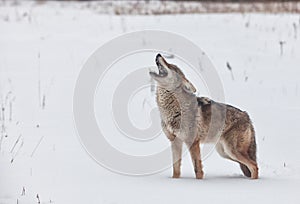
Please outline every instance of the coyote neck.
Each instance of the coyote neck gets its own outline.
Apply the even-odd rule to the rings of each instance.
[[[181,113],[181,117],[180,130],[185,136],[186,137],[194,139],[196,135],[196,130],[197,124],[196,126],[197,120],[196,122],[197,114],[197,99],[195,95],[184,90],[183,87],[179,87],[173,91],[180,107]]]
[[[198,104],[196,96],[192,93],[189,93],[182,88],[183,87],[177,87],[173,92],[177,100],[180,107],[181,111],[182,114],[186,113],[190,114],[190,112],[195,112],[197,108],[197,104]]]

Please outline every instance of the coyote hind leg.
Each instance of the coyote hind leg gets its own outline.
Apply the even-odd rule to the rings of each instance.
[[[239,163],[242,170],[245,176],[250,177],[253,179],[257,179],[258,177],[258,167],[256,161],[253,161],[249,156],[248,152],[248,148],[244,151],[243,149],[235,148],[229,148],[227,144],[224,144],[223,148],[225,153],[230,159],[235,161]]]
[[[232,159],[229,155],[225,153],[224,149],[221,143],[219,143],[216,145],[216,149],[220,156],[226,159],[232,160],[233,161],[237,161],[233,159]],[[248,177],[251,177],[251,173],[247,166],[239,162],[238,162],[240,165],[240,167],[244,175]]]
[[[248,155],[247,156],[242,154],[238,152],[236,153],[235,153],[233,157],[239,162],[242,170],[244,174],[248,177],[252,176],[250,177],[253,179],[258,179],[258,170],[257,163],[250,159]]]
[[[234,161],[236,161],[236,160],[232,158],[226,153],[225,152],[223,145],[220,143],[219,142],[216,146],[216,149],[220,156],[227,159]],[[251,173],[247,166],[240,162],[238,162],[240,165],[240,167],[244,175],[248,177],[251,177]]]
[[[233,128],[228,132],[222,136],[222,140],[221,142],[224,153],[230,157],[230,159],[235,161],[239,163],[242,171],[243,171],[244,175],[253,179],[258,179],[258,168],[256,160],[256,149],[255,134],[251,123],[238,124],[238,128]]]

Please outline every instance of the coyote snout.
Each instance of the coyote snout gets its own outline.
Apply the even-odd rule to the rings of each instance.
[[[158,68],[158,73],[154,72],[150,72],[150,76],[157,82],[157,103],[160,111],[162,128],[167,138],[171,141],[173,160],[173,177],[176,178],[180,177],[180,171],[182,148],[184,142],[189,148],[194,167],[196,178],[203,179],[203,173],[200,152],[200,143],[212,142],[216,142],[216,149],[222,157],[238,162],[244,175],[254,179],[258,179],[258,169],[256,159],[256,145],[254,128],[250,119],[247,113],[229,105],[219,103],[207,98],[194,96],[196,89],[191,82],[187,79],[183,73],[176,65],[170,64],[158,53],[155,60]],[[211,124],[212,118],[214,118],[214,124]],[[218,123],[221,128],[216,128]],[[219,138],[217,135],[221,135]]]

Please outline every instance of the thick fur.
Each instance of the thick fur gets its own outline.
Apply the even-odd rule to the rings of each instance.
[[[182,72],[177,66],[169,64],[164,61],[170,70],[178,73],[182,82],[180,87],[173,90],[170,87],[166,88],[159,86],[157,88],[157,102],[161,115],[162,128],[168,139],[171,141],[173,154],[173,177],[176,178],[180,177],[180,169],[182,146],[183,143],[187,144],[190,150],[196,176],[196,178],[203,178],[203,174],[200,153],[200,143],[217,142],[216,149],[222,157],[238,162],[245,176],[250,177],[254,179],[258,178],[258,170],[256,158],[256,147],[255,134],[253,126],[249,116],[246,112],[232,106],[225,104],[216,102],[208,98],[202,97],[197,97],[192,93],[196,91],[194,87],[186,78]],[[183,135],[181,129],[187,127],[185,133],[188,132],[188,134]],[[192,92],[186,94],[187,88]],[[224,126],[222,125],[222,121],[225,121]]]

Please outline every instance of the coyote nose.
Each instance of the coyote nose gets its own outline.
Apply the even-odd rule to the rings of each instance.
[[[160,53],[158,55],[157,53],[156,60],[157,62],[158,60],[158,58],[162,57]]]
[[[160,53],[158,54],[157,55],[155,60],[157,65],[159,65],[159,58],[162,57]]]

